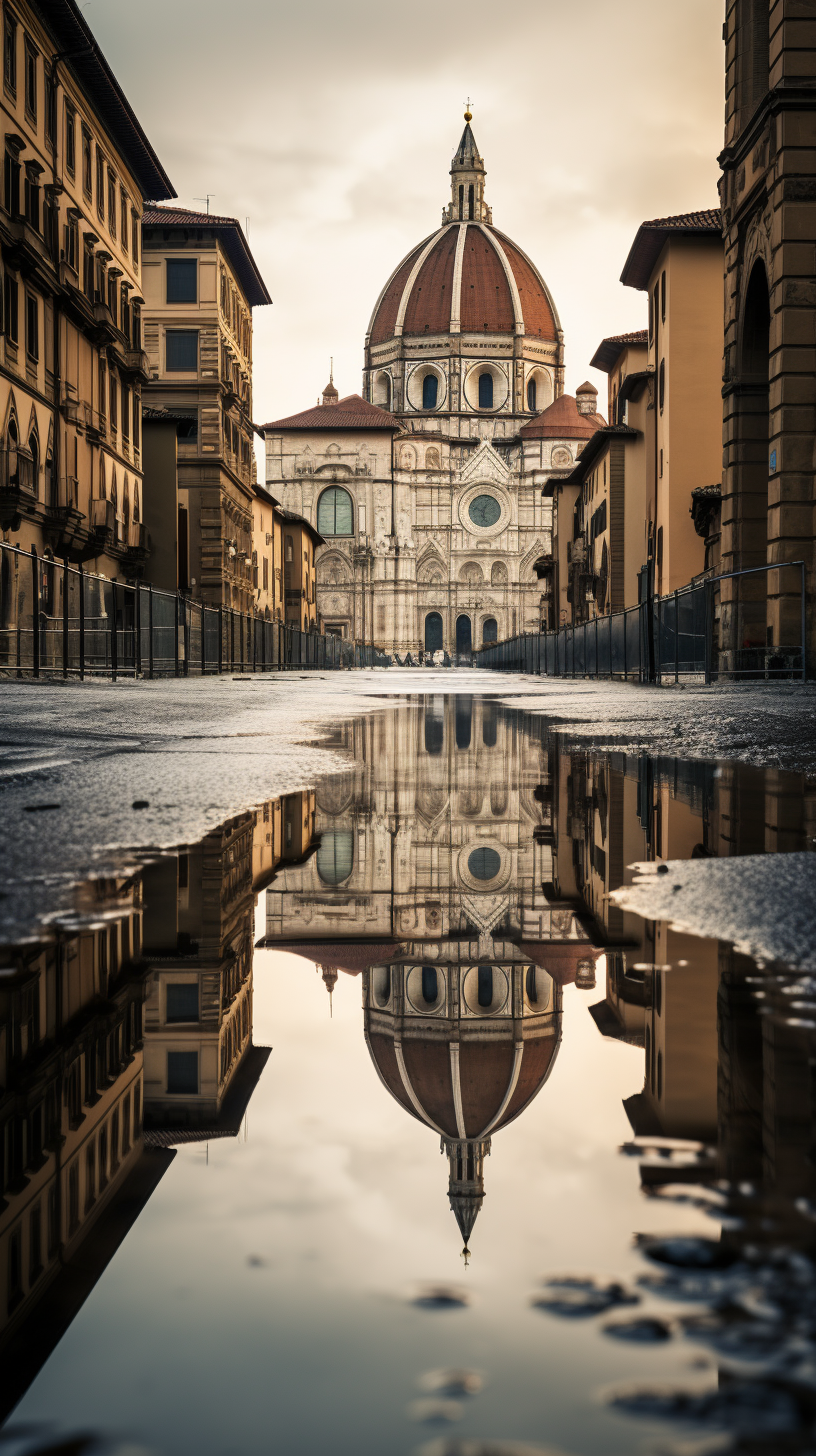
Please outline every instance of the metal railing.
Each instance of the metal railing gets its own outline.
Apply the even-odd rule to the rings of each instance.
[[[387,665],[391,660],[373,647],[222,607],[211,607],[141,584],[123,584],[0,542],[0,677],[147,677],[151,678],[253,672],[357,668]]]
[[[554,631],[521,634],[484,648],[473,656],[478,667],[562,677],[592,677],[649,682],[701,678],[707,683],[720,679],[806,679],[806,565],[800,561],[721,574],[662,597],[653,596],[633,608]],[[775,644],[767,640],[766,610],[771,572],[775,577],[782,635],[792,640]],[[793,573],[799,574],[798,591],[791,589]],[[783,572],[788,583],[784,594],[780,586]]]

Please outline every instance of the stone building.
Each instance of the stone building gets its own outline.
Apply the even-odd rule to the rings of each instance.
[[[147,376],[142,340],[141,218],[145,199],[169,199],[175,192],[76,4],[24,1],[13,9],[4,6],[3,103],[5,128],[4,184],[0,206],[2,337],[0,350],[0,529],[4,542],[36,554],[34,566],[12,553],[0,552],[0,632],[11,627],[36,598],[35,610],[48,617],[61,613],[61,584],[42,562],[55,559],[84,564],[86,571],[121,580],[140,574],[149,547],[143,514],[140,391]]]
[[[466,113],[467,123],[451,167],[451,191],[438,228],[415,247],[389,277],[376,302],[365,338],[362,402],[351,396],[340,404],[366,420],[366,438],[333,437],[328,416],[317,436],[306,443],[291,420],[267,427],[267,484],[285,505],[312,520],[327,542],[318,555],[318,593],[327,625],[400,655],[440,649],[467,661],[473,649],[519,630],[540,628],[541,589],[533,564],[550,550],[551,505],[540,492],[553,471],[569,471],[576,458],[576,440],[567,429],[562,436],[534,429],[545,410],[563,397],[564,341],[555,303],[535,265],[517,245],[494,227],[485,195],[485,169]],[[332,502],[333,531],[320,506],[330,490]],[[366,598],[372,615],[361,629]]]
[[[149,363],[149,380],[144,393],[145,404],[178,417],[178,528],[179,588],[206,604],[253,611],[252,534],[253,489],[256,477],[252,415],[252,308],[272,302],[237,219],[172,208],[149,208],[143,218],[143,263],[145,307],[144,343]]]
[[[816,18],[811,7],[788,0],[726,0],[726,123],[720,187],[726,252],[725,267],[724,465],[722,511],[722,563],[730,571],[805,559],[812,604],[814,554],[814,455],[816,432],[816,96],[812,82],[816,61]],[[764,668],[766,651],[800,642],[800,572],[779,570],[757,576],[750,586],[723,584],[721,599],[722,667]],[[811,605],[807,628],[811,645],[814,631]]]
[[[366,1040],[377,1076],[392,1097],[440,1138],[449,1163],[448,1196],[466,1244],[484,1196],[484,1162],[494,1134],[528,1107],[553,1070],[561,1033],[561,987],[594,966],[596,952],[572,905],[553,905],[545,889],[554,877],[548,810],[538,789],[548,770],[542,741],[518,733],[515,720],[496,705],[463,695],[454,700],[439,697],[399,715],[380,715],[337,730],[326,745],[346,750],[353,760],[346,772],[326,780],[315,792],[316,853],[298,868],[282,866],[267,892],[267,946],[287,949],[318,965],[330,992],[340,971],[361,976]]]

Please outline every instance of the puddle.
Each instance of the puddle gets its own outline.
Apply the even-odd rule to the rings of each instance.
[[[633,1450],[811,1451],[816,1443],[816,983],[813,978],[815,783],[773,770],[564,748],[539,717],[466,694],[388,708],[337,728],[331,742],[349,754],[346,770],[232,819],[200,841],[124,874],[85,884],[33,942],[0,949],[0,1114],[4,1152],[0,1213],[0,1409],[7,1448],[216,1453],[361,1453],[629,1455]]]

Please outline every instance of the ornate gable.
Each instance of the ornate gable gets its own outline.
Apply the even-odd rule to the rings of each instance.
[[[467,484],[473,481],[488,481],[498,486],[509,488],[511,480],[511,473],[504,461],[489,441],[485,440],[478,447],[470,459],[460,472],[459,479],[462,484]]]

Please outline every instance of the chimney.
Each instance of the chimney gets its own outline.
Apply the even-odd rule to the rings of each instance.
[[[593,415],[597,413],[597,403],[598,391],[590,382],[586,382],[576,390],[576,402],[579,415]]]

